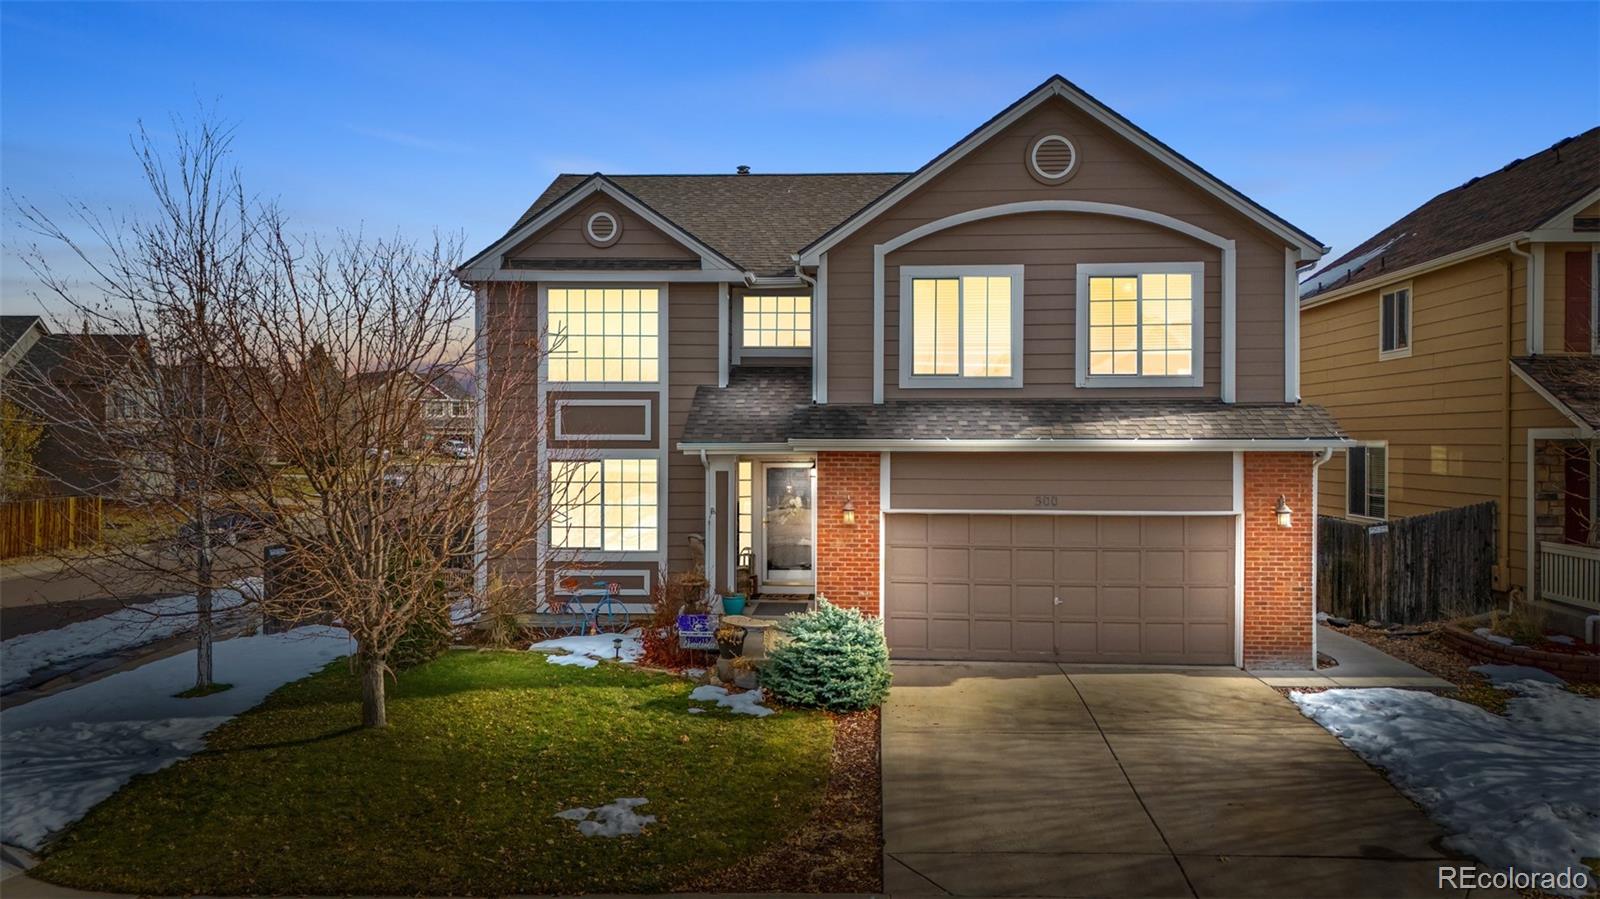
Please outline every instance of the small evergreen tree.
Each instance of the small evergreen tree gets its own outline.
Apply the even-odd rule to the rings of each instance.
[[[838,712],[856,711],[876,707],[887,697],[891,679],[888,651],[881,623],[852,609],[841,609],[819,596],[816,611],[789,616],[778,628],[790,638],[774,649],[761,674],[762,684],[781,700],[796,706],[820,708]]]

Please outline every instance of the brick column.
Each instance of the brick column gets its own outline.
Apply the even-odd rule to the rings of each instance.
[[[1315,668],[1312,647],[1315,599],[1312,590],[1314,516],[1312,512],[1312,453],[1243,453],[1244,481],[1244,635],[1243,658],[1245,668]],[[1291,528],[1278,527],[1274,510],[1281,495],[1293,511]]]
[[[817,490],[816,509],[818,538],[816,580],[817,591],[835,605],[858,609],[866,614],[877,615],[879,611],[879,539],[880,455],[875,452],[824,452],[817,455]],[[843,524],[842,511],[847,500],[855,507],[855,524]]]

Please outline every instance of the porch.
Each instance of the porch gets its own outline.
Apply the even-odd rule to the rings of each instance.
[[[713,596],[739,594],[748,598],[744,614],[754,618],[775,618],[810,607],[816,591],[818,482],[815,456],[780,453],[776,454],[711,455],[706,456],[706,483],[704,567]]]
[[[1583,611],[1587,616],[1600,612],[1600,528],[1596,519],[1600,497],[1596,467],[1600,440],[1562,437],[1538,439],[1534,443],[1533,489],[1534,517],[1533,539],[1537,547],[1537,576],[1532,590],[1537,599]],[[1591,628],[1585,639],[1594,640]]]

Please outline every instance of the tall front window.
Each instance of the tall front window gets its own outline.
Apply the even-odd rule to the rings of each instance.
[[[1347,514],[1354,516],[1381,519],[1387,516],[1387,472],[1386,445],[1372,445],[1352,448],[1347,451]]]
[[[902,268],[902,311],[901,318],[902,386],[1020,386],[1021,358],[1022,267],[907,267]]]
[[[744,348],[765,349],[807,348],[811,346],[811,298],[807,296],[745,296],[742,307],[742,344]]]
[[[743,461],[738,464],[738,531],[740,564],[745,564],[745,553],[751,553],[753,558],[753,462]]]
[[[659,290],[654,288],[550,288],[547,293],[550,343],[548,354],[548,377],[551,382],[594,382],[611,383],[656,382],[659,378],[660,332]]]
[[[1201,382],[1203,311],[1203,265],[1187,264],[1079,264],[1078,273],[1079,386],[1198,386]]]
[[[551,483],[552,510],[551,545],[558,549],[584,549],[617,552],[654,552],[658,547],[658,462],[654,459],[607,459],[596,461],[552,462]]]

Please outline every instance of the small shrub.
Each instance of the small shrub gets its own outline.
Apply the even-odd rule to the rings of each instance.
[[[1496,611],[1491,616],[1490,628],[1496,634],[1509,638],[1522,645],[1533,646],[1545,640],[1544,614],[1525,602],[1512,604],[1510,611]]]
[[[420,666],[438,657],[448,650],[454,639],[453,629],[450,618],[450,607],[442,582],[435,582],[429,590],[429,595],[418,605],[418,609],[394,647],[388,660],[389,667],[397,672]]]
[[[489,647],[497,649],[508,649],[517,641],[521,631],[520,613],[524,604],[519,599],[519,590],[506,584],[497,576],[490,581],[484,610],[480,620],[482,624],[486,643]]]
[[[839,712],[856,711],[879,706],[887,696],[890,684],[889,656],[880,621],[863,616],[859,611],[838,608],[819,596],[816,611],[789,616],[778,628],[789,638],[774,649],[761,673],[763,685],[784,703]]]

